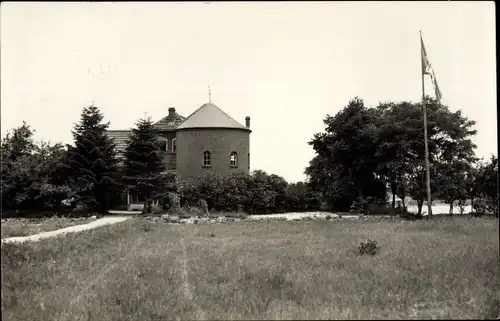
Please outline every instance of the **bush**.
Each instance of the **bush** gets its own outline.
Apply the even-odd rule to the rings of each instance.
[[[161,214],[163,211],[162,207],[160,206],[154,206],[152,209],[152,214]]]
[[[183,218],[186,218],[194,216],[207,216],[207,213],[202,210],[199,206],[186,205],[176,211],[176,214]]]
[[[361,242],[359,247],[358,248],[359,254],[362,255],[366,254],[373,255],[374,255],[380,251],[380,246],[376,243],[378,242],[371,240],[369,238],[367,242]]]
[[[234,213],[230,212],[232,213],[224,213],[224,216],[227,218],[234,218],[245,219],[249,216],[247,214],[239,212]]]
[[[321,209],[322,205],[321,199],[321,195],[317,192],[313,191],[310,185],[306,183],[302,182],[294,183],[288,185],[286,193],[287,195],[287,200],[286,209],[290,212],[295,211],[299,212],[310,211],[317,211]]]
[[[477,216],[488,215],[495,215],[498,211],[497,205],[495,200],[490,199],[486,198],[481,198],[476,200],[475,199],[473,211],[474,210],[475,211],[475,215]]]
[[[227,176],[222,176],[212,173],[208,173],[201,177],[184,181],[180,185],[180,204],[184,207],[200,207],[202,211],[231,212],[254,214],[283,213],[289,211],[304,211],[319,210],[321,205],[320,193],[313,191],[307,183],[301,183],[288,184],[285,179],[277,175],[270,175],[263,171],[255,171],[250,175],[238,171]]]
[[[164,211],[165,210],[169,210],[173,208],[180,208],[180,197],[178,193],[170,192],[168,192],[161,200],[161,205]]]

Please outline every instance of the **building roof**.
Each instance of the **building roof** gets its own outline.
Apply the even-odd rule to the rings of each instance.
[[[130,140],[132,134],[132,130],[108,130],[107,133],[109,138],[113,139],[116,146],[116,150],[120,153],[120,152],[124,152],[128,143],[128,140]]]
[[[171,107],[170,109],[169,107],[169,114],[154,124],[155,128],[159,130],[175,130],[186,118],[182,116],[175,111],[175,108]]]
[[[248,131],[252,131],[238,122],[214,104],[210,102],[204,104],[185,119],[185,121],[176,128],[179,130],[183,129],[200,128],[224,128],[239,129]]]

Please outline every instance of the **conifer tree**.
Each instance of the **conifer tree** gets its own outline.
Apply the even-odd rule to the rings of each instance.
[[[109,208],[109,194],[116,191],[119,186],[116,178],[117,166],[118,162],[114,142],[107,136],[107,130],[109,126],[109,122],[103,123],[103,115],[96,106],[92,105],[83,109],[79,123],[75,124],[74,129],[72,132],[74,139],[74,146],[68,146],[68,155],[67,164],[70,174],[70,185],[76,192],[76,199],[83,202],[91,209],[96,211],[100,214],[104,214]]]
[[[144,199],[144,204],[143,213],[151,213],[151,204],[154,199],[158,199],[167,190],[168,178],[164,173],[166,168],[163,162],[163,158],[159,149],[158,132],[154,127],[150,118],[145,119],[140,119],[136,124],[136,128],[132,128],[132,135],[128,145],[125,151],[124,168],[123,167],[124,174],[123,179],[130,192],[139,193]]]

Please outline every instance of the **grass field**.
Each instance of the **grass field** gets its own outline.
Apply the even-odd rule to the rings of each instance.
[[[498,316],[500,303],[499,240],[498,220],[482,218],[438,218],[428,221],[297,221],[247,221],[236,223],[201,225],[171,225],[149,222],[136,218],[119,224],[32,243],[2,245],[2,311],[4,320],[123,320],[266,319],[395,319],[422,318],[484,318]],[[359,243],[370,238],[381,245],[380,253],[372,256],[356,254]]]
[[[1,238],[2,238],[33,235],[44,232],[51,231],[71,226],[89,223],[96,220],[91,218],[77,218],[79,219],[60,217],[51,217],[49,218],[31,218],[33,219],[16,218],[2,219],[1,226]]]

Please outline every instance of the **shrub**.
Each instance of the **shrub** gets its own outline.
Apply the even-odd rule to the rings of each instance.
[[[161,200],[161,205],[164,210],[168,210],[172,208],[180,208],[180,197],[178,193],[172,192],[168,192]]]
[[[152,214],[161,214],[163,211],[161,206],[154,206],[152,209]]]
[[[480,198],[474,201],[474,208],[475,214],[476,216],[489,215],[494,215],[498,211],[496,202],[494,202],[494,200],[486,198]]]
[[[356,198],[352,204],[350,208],[350,212],[355,213],[362,213],[364,209],[364,200],[361,198]]]
[[[172,207],[166,212],[170,215],[176,215],[180,217],[180,218],[185,217],[189,216],[188,215],[187,213],[189,213],[183,208],[180,207],[176,208]]]
[[[312,190],[309,184],[301,182],[290,184],[282,177],[257,170],[250,175],[240,172],[235,172],[225,176],[221,176],[214,173],[208,173],[201,177],[180,182],[180,206],[199,206],[204,211],[231,212],[244,212],[250,214],[258,214],[277,213],[289,211],[304,211],[319,210],[321,205],[320,193]]]
[[[373,255],[374,255],[380,251],[380,246],[376,243],[378,242],[371,240],[369,238],[367,242],[361,242],[359,247],[358,248],[359,254],[362,255],[366,254]]]
[[[247,214],[239,212],[234,213],[232,212],[228,213],[224,213],[224,216],[227,218],[234,218],[245,219],[249,216]]]
[[[286,207],[287,211],[297,211],[301,212],[306,211],[317,211],[322,208],[321,195],[317,192],[313,190],[309,184],[302,182],[295,183],[289,184],[286,191],[287,201]]]
[[[199,202],[198,210],[199,209],[205,216],[205,214],[208,215],[209,213],[208,209],[208,205],[206,201],[204,199],[200,199]]]

